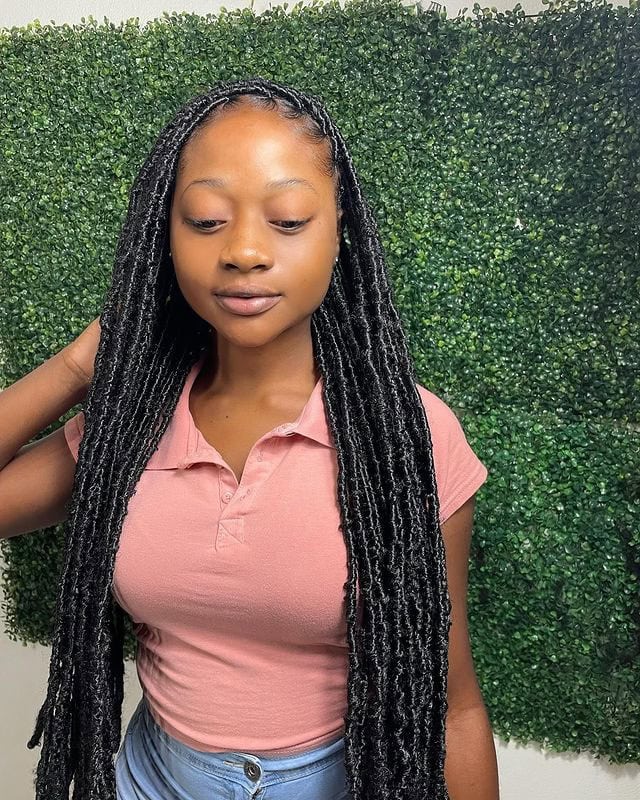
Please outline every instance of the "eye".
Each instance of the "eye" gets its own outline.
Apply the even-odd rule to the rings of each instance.
[[[218,221],[214,220],[201,220],[187,219],[188,224],[194,227],[202,229],[209,229],[214,223]]]
[[[295,229],[301,227],[306,224],[307,220],[281,220],[277,222],[281,222],[285,225],[291,225],[291,228],[286,228],[289,230]]]
[[[217,228],[214,224],[220,222],[217,220],[201,220],[187,219],[187,222],[194,227],[205,230],[211,230]],[[292,226],[290,227],[285,227],[284,230],[295,230],[306,224],[310,220],[277,220],[275,222],[285,226]]]

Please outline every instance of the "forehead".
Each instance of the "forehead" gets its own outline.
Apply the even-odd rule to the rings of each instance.
[[[304,132],[301,121],[285,119],[274,110],[239,105],[225,110],[219,115],[196,130],[181,152],[178,168],[178,182],[190,181],[195,178],[207,177],[207,172],[213,170],[222,175],[226,169],[248,172],[256,171],[270,177],[276,172],[296,174],[318,182],[329,179],[324,162],[329,152],[329,140],[315,142]]]

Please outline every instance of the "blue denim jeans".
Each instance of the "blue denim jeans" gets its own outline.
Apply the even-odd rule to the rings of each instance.
[[[255,800],[345,800],[349,798],[344,761],[344,736],[318,748],[292,755],[268,757],[238,752],[202,752],[185,745],[160,728],[152,716],[143,697],[130,720],[116,759],[116,800]]]

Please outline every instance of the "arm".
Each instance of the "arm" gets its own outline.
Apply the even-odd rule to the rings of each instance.
[[[0,429],[2,433],[0,440],[0,471],[5,468],[29,440],[55,421],[73,406],[80,402],[86,396],[87,387],[73,371],[65,357],[64,351],[60,351],[38,366],[32,371],[0,392]]]
[[[16,457],[40,446],[41,439],[30,443],[31,438],[55,421],[70,408],[83,400],[86,396],[93,377],[94,364],[101,335],[100,317],[96,317],[73,341],[25,376],[0,392],[0,472]]]
[[[25,444],[32,437],[85,397],[88,386],[66,361],[64,350],[60,351],[0,393],[0,525],[0,539],[7,538],[50,527],[67,519],[67,506],[72,493],[75,471],[75,461],[65,440],[63,426],[49,435]]]
[[[497,762],[491,727],[475,672],[469,638],[467,618],[467,595],[468,567],[475,500],[475,495],[470,498],[441,525],[446,555],[447,578],[452,609],[452,622],[449,634],[449,663],[447,692],[448,708],[446,731],[445,781],[451,800],[499,800],[499,787]]]

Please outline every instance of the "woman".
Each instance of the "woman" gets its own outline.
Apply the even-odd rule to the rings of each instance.
[[[471,658],[466,618],[466,572],[475,493],[488,474],[468,444],[452,410],[417,382],[405,335],[393,302],[379,235],[343,139],[318,98],[258,77],[217,86],[187,103],[164,129],[134,183],[102,315],[73,344],[3,393],[3,428],[23,431],[13,453],[34,434],[17,411],[38,378],[59,390],[57,416],[87,395],[83,410],[47,439],[23,448],[0,474],[0,489],[29,492],[30,520],[3,511],[2,535],[14,535],[69,518],[48,688],[29,747],[43,742],[36,780],[36,800],[67,799],[73,778],[73,800],[255,798],[266,800],[426,800],[497,799],[496,753]],[[133,619],[143,697],[121,742],[123,612]],[[42,491],[45,455],[49,489]]]

